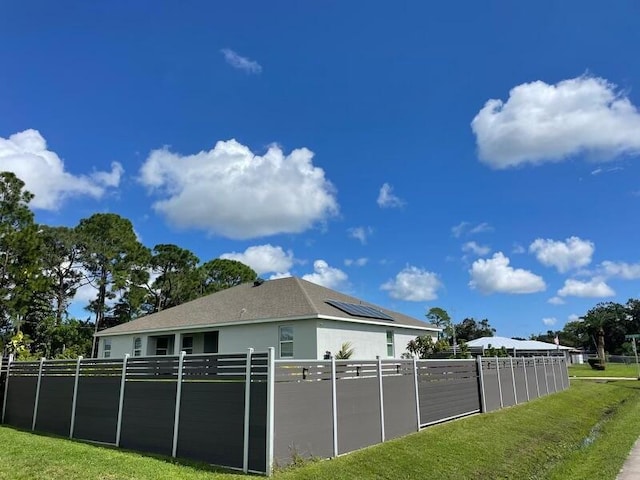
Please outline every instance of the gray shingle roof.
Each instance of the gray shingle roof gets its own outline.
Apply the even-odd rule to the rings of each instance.
[[[401,313],[389,310],[296,277],[290,277],[266,281],[257,287],[248,282],[180,305],[163,311],[145,316],[137,319],[99,332],[99,336],[140,332],[151,330],[169,330],[240,322],[281,319],[315,318],[319,315],[336,317],[349,321],[356,320],[402,326],[438,329],[432,325]],[[368,305],[378,309],[390,316],[394,320],[374,319],[350,315],[326,303],[327,300],[336,300],[349,303]]]

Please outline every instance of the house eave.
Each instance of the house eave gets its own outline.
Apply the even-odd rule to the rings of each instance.
[[[222,327],[268,323],[278,323],[305,320],[328,320],[345,322],[350,323],[365,324],[406,329],[437,332],[442,330],[434,327],[429,327],[415,326],[403,324],[393,324],[371,320],[367,320],[315,314],[315,315],[258,319],[242,321],[223,322],[217,323],[197,325],[190,325],[171,327],[147,329],[131,330],[132,331],[110,333],[106,331],[96,333],[95,337],[110,336],[137,335],[179,331],[191,331],[195,332],[208,330]]]

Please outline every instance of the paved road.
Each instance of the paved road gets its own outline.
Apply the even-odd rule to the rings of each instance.
[[[616,480],[636,480],[640,479],[640,438],[635,443],[620,472],[616,478]]]

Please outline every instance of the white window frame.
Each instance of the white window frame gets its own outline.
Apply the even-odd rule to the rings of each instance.
[[[395,358],[395,344],[394,331],[392,330],[387,330],[385,334],[386,345],[386,349],[387,357],[390,358]],[[391,351],[391,354],[388,353]]]
[[[142,337],[134,337],[133,342],[133,356],[138,357],[138,356],[142,356]],[[137,348],[136,345],[137,342],[139,342],[139,346]]]
[[[104,339],[103,344],[103,358],[110,358],[111,356],[112,343],[112,339]]]
[[[294,358],[294,331],[293,326],[289,325],[279,326],[279,358]],[[291,344],[291,354],[283,355],[282,347],[286,344]],[[291,340],[283,340],[283,332],[284,328],[291,331]]]

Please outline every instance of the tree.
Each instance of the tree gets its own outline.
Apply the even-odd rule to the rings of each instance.
[[[446,310],[439,307],[433,307],[429,309],[426,315],[427,320],[434,325],[438,327],[443,329],[442,336],[447,339],[455,336],[455,331],[450,317]]]
[[[224,259],[215,259],[205,263],[199,267],[201,295],[205,295],[209,294],[244,283],[254,281],[257,277],[256,272],[246,265],[236,260]]]
[[[82,273],[80,259],[80,252],[77,239],[78,235],[75,230],[67,227],[51,227],[42,225],[39,230],[43,241],[42,256],[44,273],[48,278],[50,283],[52,302],[55,309],[55,324],[60,325],[67,312],[68,305],[72,300],[78,288],[88,281]]]
[[[449,348],[449,343],[443,339],[434,341],[432,337],[428,335],[419,336],[414,339],[409,341],[406,348],[408,352],[422,359],[429,358],[433,355],[448,350]]]
[[[486,318],[478,322],[473,318],[465,318],[460,324],[456,324],[455,327],[456,335],[458,339],[468,341],[484,337],[490,337],[495,335],[496,330],[491,326]]]
[[[151,285],[147,285],[149,313],[157,312],[180,304],[193,299],[198,295],[199,281],[197,268],[199,261],[198,257],[188,250],[172,244],[159,244],[153,248],[150,263],[151,269],[155,279]]]
[[[40,240],[37,227],[33,219],[33,215],[28,205],[34,195],[24,189],[24,182],[11,172],[1,172],[0,177],[0,300],[0,327],[6,334],[15,329],[20,329],[30,311],[34,308],[34,296],[43,290],[43,282],[40,267]]]
[[[91,302],[88,308],[95,314],[94,335],[102,328],[107,310],[107,301],[115,298],[117,291],[126,289],[130,284],[131,273],[135,266],[143,264],[148,252],[138,241],[130,221],[115,214],[107,213],[101,213],[82,220],[76,228],[76,232],[78,236],[80,258],[93,286],[97,289],[97,295],[95,300]],[[94,337],[92,355],[96,355],[96,342]]]

